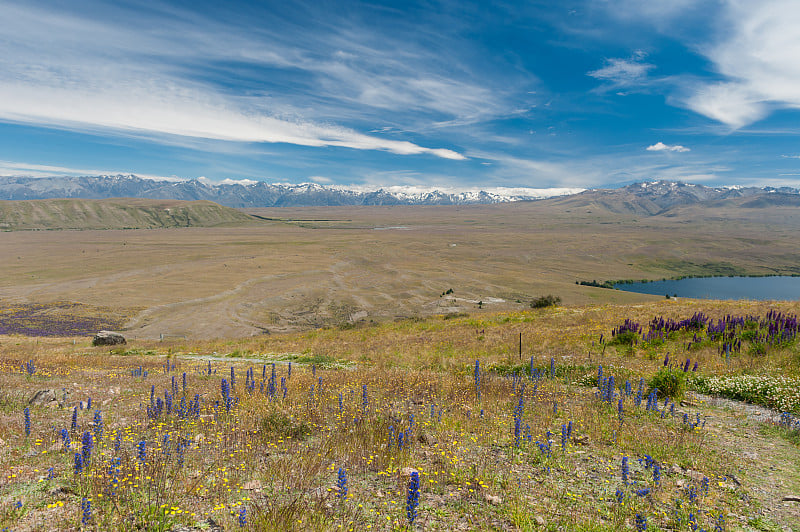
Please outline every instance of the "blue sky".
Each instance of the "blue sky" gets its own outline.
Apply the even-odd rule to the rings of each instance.
[[[712,185],[800,185],[800,12],[796,0],[631,1],[497,2],[444,1],[367,3],[314,1],[272,2],[43,2],[0,2],[0,175],[131,173],[148,176],[356,185],[433,185],[453,187],[588,187],[664,178]]]

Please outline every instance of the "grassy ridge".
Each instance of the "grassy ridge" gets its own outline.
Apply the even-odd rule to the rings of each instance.
[[[692,332],[679,332],[660,343],[651,341],[627,345],[599,341],[626,319],[646,324],[654,315],[681,320],[700,310],[715,319],[728,315],[764,315],[768,310],[796,313],[798,304],[660,302],[646,305],[558,308],[447,319],[410,320],[345,330],[333,328],[290,335],[207,342],[135,342],[121,349],[91,348],[85,340],[0,337],[0,437],[4,442],[0,465],[8,473],[0,487],[4,508],[0,524],[17,530],[62,529],[172,530],[183,524],[209,528],[212,520],[230,530],[626,530],[693,530],[693,523],[707,530],[777,530],[796,522],[790,506],[772,504],[771,496],[800,489],[795,465],[800,453],[781,426],[767,425],[767,432],[746,427],[738,414],[699,404],[645,407],[648,385],[637,399],[638,382],[652,380],[667,353],[679,365],[688,357],[700,366],[695,374],[707,377],[750,374],[798,375],[800,356],[796,343],[777,343],[762,353],[742,348],[726,357],[708,340],[687,348]],[[48,405],[27,405],[32,392],[43,388],[57,390],[57,399]],[[596,381],[601,364],[604,378],[616,377],[615,388],[597,391],[577,383]],[[419,475],[418,507],[408,492],[413,471]],[[28,406],[30,434],[26,434],[24,407]],[[519,355],[518,334],[523,334],[523,355]],[[746,457],[750,451],[759,454],[757,463]],[[633,383],[632,393],[625,393],[624,381]]]
[[[236,210],[207,201],[188,202],[167,200],[119,199],[90,200],[84,199],[52,199],[53,200],[6,201],[0,202],[0,230],[10,231],[25,230],[48,230],[71,229],[81,230],[100,229],[142,229],[184,227],[210,227],[247,224],[253,222],[253,218]]]

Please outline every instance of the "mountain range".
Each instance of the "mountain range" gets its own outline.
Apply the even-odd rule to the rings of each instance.
[[[206,200],[235,208],[321,206],[382,205],[450,205],[487,204],[539,199],[584,191],[580,188],[535,189],[531,188],[491,188],[483,190],[454,190],[431,187],[393,186],[374,189],[362,187],[328,186],[314,183],[294,184],[278,184],[245,180],[239,181],[227,180],[220,183],[213,183],[201,178],[189,180],[161,180],[147,179],[133,175],[65,176],[39,178],[25,177],[0,177],[0,200],[24,200],[62,198],[101,199],[125,197],[195,201]]]
[[[74,176],[36,178],[30,177],[0,177],[0,200],[24,200],[62,198],[93,199],[122,198],[139,198],[194,201],[205,200],[233,208],[374,205],[454,205],[487,204],[548,199],[551,202],[568,206],[601,208],[612,212],[651,215],[663,214],[676,207],[701,203],[721,207],[727,202],[739,207],[752,208],[780,205],[800,206],[800,190],[788,187],[714,187],[670,181],[641,182],[614,189],[553,188],[549,189],[521,188],[497,188],[458,190],[445,188],[392,186],[375,189],[363,187],[328,186],[314,183],[296,184],[275,184],[245,180],[213,183],[203,179],[183,180],[160,180],[143,178],[133,175]]]

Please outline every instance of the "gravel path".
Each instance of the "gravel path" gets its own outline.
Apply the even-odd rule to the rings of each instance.
[[[787,496],[800,497],[800,448],[779,435],[765,431],[765,423],[772,423],[780,418],[779,412],[762,407],[733,400],[690,393],[688,400],[696,406],[688,405],[684,409],[691,414],[698,411],[701,416],[707,416],[706,429],[709,435],[709,443],[722,453],[731,457],[731,464],[740,465],[736,489],[744,500],[753,500],[752,511],[748,516],[732,516],[739,522],[729,519],[730,530],[775,530],[775,528],[747,524],[760,517],[779,526],[778,530],[800,531],[800,502],[784,500]]]

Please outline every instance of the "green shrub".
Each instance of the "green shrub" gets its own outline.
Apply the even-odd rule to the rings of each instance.
[[[658,390],[658,394],[660,398],[668,397],[673,400],[679,400],[683,398],[687,388],[687,374],[680,369],[671,367],[662,367],[654,376],[649,379],[648,383],[651,389],[655,388]]]
[[[547,295],[545,296],[541,296],[533,299],[530,304],[531,308],[544,308],[552,306],[556,306],[561,303],[561,298],[557,296],[551,295]]]
[[[638,333],[631,331],[627,331],[622,333],[615,335],[612,340],[608,342],[608,345],[624,345],[631,346],[637,341],[639,337]]]

